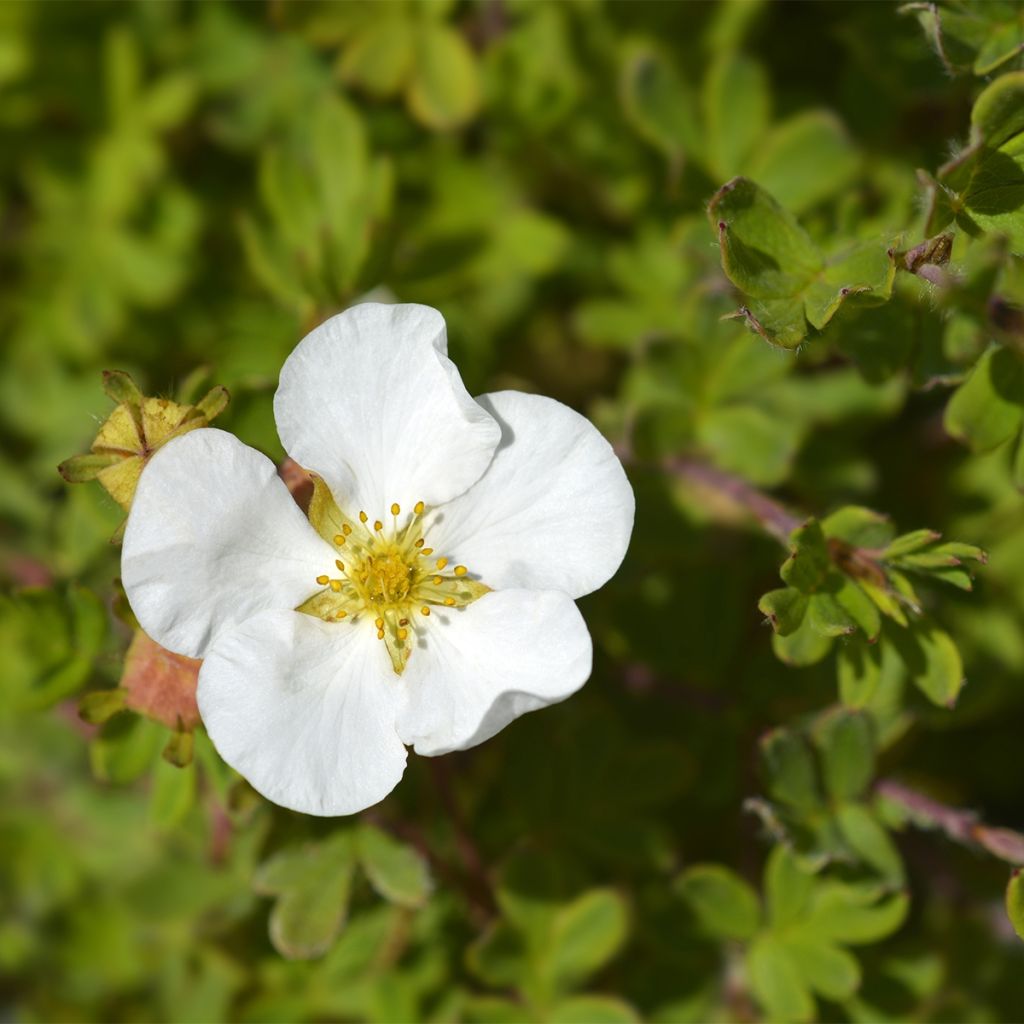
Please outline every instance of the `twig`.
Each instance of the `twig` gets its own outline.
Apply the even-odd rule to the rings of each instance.
[[[949,807],[895,780],[883,779],[876,784],[875,790],[878,795],[900,806],[918,826],[927,829],[938,829],[955,842],[970,847],[980,847],[1002,860],[1016,866],[1024,865],[1024,834],[1008,829],[983,825],[974,811]]]
[[[439,758],[430,758],[430,765],[432,776],[440,799],[453,827],[456,848],[464,868],[467,884],[467,891],[476,907],[488,917],[495,913],[496,907],[491,884],[484,861],[468,827],[454,794],[448,764]]]
[[[787,546],[790,533],[804,523],[802,519],[794,515],[778,502],[739,477],[719,469],[697,459],[686,457],[677,457],[664,460],[664,470],[679,479],[684,480],[728,498],[735,504],[750,513],[768,533]]]

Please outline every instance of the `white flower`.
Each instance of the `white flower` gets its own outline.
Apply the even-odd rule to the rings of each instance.
[[[141,628],[168,649],[203,660],[197,693],[203,721],[220,754],[272,802],[313,815],[348,814],[374,804],[394,789],[404,770],[407,744],[427,757],[473,746],[492,736],[521,714],[562,700],[580,688],[591,672],[591,638],[573,600],[600,587],[619,568],[635,515],[633,493],[613,450],[586,419],[553,399],[509,391],[471,398],[448,356],[441,314],[426,306],[363,304],[325,322],[302,341],[284,364],[274,406],[281,441],[291,457],[318,477],[308,520],[264,456],[219,429],[199,429],[170,442],[155,455],[141,477],[124,538],[121,576]]]

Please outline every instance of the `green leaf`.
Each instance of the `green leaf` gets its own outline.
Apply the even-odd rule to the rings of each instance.
[[[881,616],[877,605],[866,592],[859,583],[844,575],[838,589],[834,595],[837,603],[869,640],[874,641],[879,635],[881,628]]]
[[[505,922],[500,920],[492,923],[467,950],[466,958],[468,967],[477,977],[495,987],[518,987],[529,969],[527,947],[523,934]]]
[[[804,981],[799,967],[794,958],[781,941],[772,935],[763,935],[752,944],[747,953],[746,963],[752,989],[757,1000],[765,1009],[772,1020],[783,1022],[809,1022],[815,1014],[815,1003]]]
[[[841,191],[856,173],[860,160],[840,121],[830,112],[814,110],[798,114],[773,128],[768,136],[756,148],[744,170],[785,208],[799,214]]]
[[[760,906],[757,894],[749,884],[726,867],[716,864],[699,864],[686,869],[677,882],[678,891],[690,906],[703,928],[712,935],[722,938],[749,939],[756,933],[760,922]]]
[[[821,941],[815,936],[799,932],[781,939],[782,944],[796,965],[805,985],[826,999],[840,1001],[850,998],[859,987],[861,979],[861,971],[856,959],[848,952],[833,944]]]
[[[875,869],[890,885],[903,886],[905,879],[902,860],[886,829],[881,825],[872,811],[866,805],[849,803],[842,806],[836,812],[837,823],[846,842],[861,860]]]
[[[992,347],[981,357],[968,378],[955,392],[946,407],[944,423],[948,433],[965,442],[976,452],[987,451],[1008,440],[1019,431],[1024,417],[1024,369],[1020,358],[1009,350],[1001,347]]]
[[[636,1010],[623,1000],[611,996],[599,995],[583,995],[571,997],[555,1005],[546,1018],[550,1024],[637,1024],[641,1019]]]
[[[639,134],[673,160],[691,153],[698,146],[701,135],[698,125],[694,99],[689,89],[676,73],[672,63],[659,52],[645,44],[634,44],[628,53],[623,68],[621,83],[622,102],[627,116]]]
[[[813,896],[806,926],[823,939],[849,945],[870,944],[879,941],[899,929],[905,919],[909,905],[909,896],[904,893],[880,897],[881,889],[876,886],[858,886],[837,882],[825,882],[818,886]]]
[[[616,954],[627,938],[628,918],[625,902],[618,893],[610,889],[595,889],[587,892],[557,913],[554,919],[548,951],[544,961],[544,970],[557,988],[568,988],[580,982],[603,966]]]
[[[832,646],[832,639],[822,635],[806,617],[799,628],[791,634],[784,637],[777,634],[772,634],[772,645],[774,653],[785,664],[798,667],[806,667],[817,663],[827,656]]]
[[[813,736],[821,758],[822,775],[826,790],[834,801],[843,802],[861,796],[874,775],[874,746],[868,716],[861,712],[837,708],[820,717],[815,725]]]
[[[816,519],[810,519],[794,531],[789,539],[792,554],[781,567],[780,576],[785,583],[805,593],[810,593],[816,590],[825,580],[831,567],[831,562],[825,538],[820,525]]]
[[[811,595],[809,601],[807,621],[821,636],[829,638],[848,635],[856,629],[856,623],[831,593],[819,592]]]
[[[374,96],[387,97],[396,94],[406,81],[413,66],[415,47],[415,35],[413,23],[402,16],[382,16],[369,21],[352,37],[338,64],[338,72],[344,80],[358,83]]]
[[[821,795],[811,748],[800,734],[784,728],[771,730],[760,742],[760,751],[768,791],[774,799],[803,811],[813,810],[821,806]]]
[[[796,456],[803,433],[800,424],[789,418],[771,414],[750,404],[717,406],[699,417],[697,427],[698,443],[708,451],[714,462],[726,470],[737,473],[754,483],[764,486],[774,485],[785,479]]]
[[[823,269],[824,262],[820,252],[796,219],[779,205],[773,197],[748,178],[738,177],[726,183],[711,199],[707,212],[719,239],[723,268],[731,281],[745,294],[756,299],[776,300],[799,297]]]
[[[774,344],[793,348],[807,333],[802,317],[821,330],[845,302],[856,297],[876,303],[888,300],[895,280],[895,264],[892,245],[884,240],[862,241],[826,260],[795,218],[780,206],[770,194],[750,180],[740,177],[728,182],[713,196],[707,211],[718,237],[723,268],[727,276],[752,302],[740,311],[751,326]]]
[[[972,138],[973,142],[984,142],[990,149],[997,149],[1012,137],[1024,130],[1024,70],[1004,74],[989,84],[977,98],[971,112]],[[1021,34],[1022,28],[1018,25],[1016,33]]]
[[[160,829],[171,830],[180,824],[194,804],[196,793],[196,771],[194,762],[180,768],[161,757],[157,762],[153,774],[153,786],[149,807],[150,820]]]
[[[862,640],[852,639],[840,647],[837,660],[837,669],[840,699],[845,706],[852,709],[860,709],[869,705],[879,684],[881,669],[880,649],[878,645],[869,645]]]
[[[912,681],[934,704],[948,709],[954,706],[964,682],[962,661],[955,643],[947,633],[930,623],[924,622],[915,625],[913,631],[902,630],[894,632],[893,639]]]
[[[793,853],[783,843],[778,843],[771,849],[765,869],[765,895],[768,917],[774,930],[780,930],[801,919],[804,915],[815,886],[815,878],[801,867]]]
[[[844,506],[820,521],[823,533],[828,538],[837,538],[852,546],[872,549],[883,548],[893,540],[894,529],[888,517],[868,508],[860,506]]]
[[[701,95],[707,141],[706,147],[708,163],[714,177],[721,180],[740,172],[747,157],[766,130],[770,119],[770,88],[765,72],[759,63],[739,53],[724,50],[708,67]]]
[[[253,884],[257,892],[278,897],[270,916],[270,937],[276,949],[287,959],[310,959],[320,956],[330,948],[342,928],[347,914],[355,861],[352,839],[348,832],[340,832],[321,842],[288,847],[276,854],[258,869]]]
[[[771,591],[762,596],[757,607],[769,620],[775,633],[786,637],[794,632],[802,623],[808,606],[808,598],[792,586]]]
[[[1018,868],[1013,870],[1007,887],[1005,900],[1006,910],[1010,921],[1018,937],[1024,940],[1024,871]]]
[[[407,94],[410,111],[421,123],[430,128],[445,130],[459,127],[474,116],[480,104],[480,85],[476,60],[463,37],[447,25],[431,22],[418,26],[415,44],[415,64]]]
[[[883,558],[887,560],[896,559],[903,555],[912,553],[937,541],[942,535],[929,529],[921,529],[899,536],[884,549]]]
[[[374,889],[388,901],[405,907],[418,908],[425,904],[432,888],[430,876],[426,861],[415,851],[374,826],[362,823],[355,834],[355,851],[360,864]]]

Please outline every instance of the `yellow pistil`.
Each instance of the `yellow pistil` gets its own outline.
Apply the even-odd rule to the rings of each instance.
[[[387,528],[380,519],[372,520],[365,511],[358,511],[356,519],[348,520],[321,481],[310,509],[310,520],[323,538],[348,552],[345,559],[333,559],[338,576],[323,574],[315,578],[321,588],[296,609],[330,623],[346,620],[358,629],[365,618],[384,645],[396,674],[401,674],[417,645],[416,613],[427,619],[434,605],[456,610],[465,607],[488,592],[488,586],[467,577],[468,568],[460,564],[450,567],[450,559],[442,557],[427,561],[435,550],[427,545],[423,533],[424,502],[418,500],[400,525],[401,507],[396,501],[388,506],[392,517]],[[365,532],[352,536],[361,523]],[[429,633],[419,643],[430,642]]]

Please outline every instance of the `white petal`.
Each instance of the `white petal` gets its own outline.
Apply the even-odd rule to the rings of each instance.
[[[440,554],[464,565],[491,588],[559,589],[576,599],[601,587],[618,569],[627,549],[633,525],[635,506],[633,491],[613,448],[587,419],[561,403],[546,397],[508,391],[482,396],[477,401],[502,425],[502,441],[487,472],[468,492],[434,512],[427,521],[427,542]]]
[[[341,507],[351,515],[362,509],[372,518],[385,518],[384,512],[395,502],[408,509],[420,500],[433,505],[446,501],[468,489],[486,469],[501,435],[498,425],[469,395],[447,353],[445,323],[438,311],[423,305],[366,303],[353,307],[320,325],[299,344],[284,364],[273,406],[282,443],[293,459],[324,477]]]
[[[270,801],[299,812],[325,816],[355,813],[380,801],[394,788],[403,774],[407,754],[394,725],[406,693],[368,623],[326,623],[300,612],[265,612],[218,637],[204,661],[199,676],[198,703],[205,726],[220,755]]]
[[[332,569],[335,551],[319,537],[292,498],[269,459],[222,430],[198,429],[166,443],[144,469],[135,495],[124,538],[121,568],[127,598],[144,631],[165,648],[199,658],[220,631],[269,608],[292,609],[317,590],[316,576]]]
[[[417,648],[412,653],[404,675],[408,690],[408,703],[398,719],[398,733],[420,755],[433,756],[474,746],[493,736],[521,714],[564,700],[581,687],[591,673],[592,645],[586,625],[572,600],[562,593],[510,590],[487,594],[463,610],[451,611],[435,608]]]

